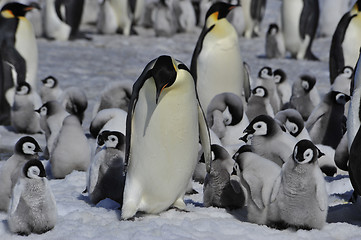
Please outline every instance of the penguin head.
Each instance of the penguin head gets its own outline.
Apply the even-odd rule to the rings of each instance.
[[[342,70],[340,74],[344,74],[342,75],[344,76],[348,79],[351,79],[353,76],[353,72],[354,72],[352,67],[349,66],[345,66]]]
[[[46,177],[46,172],[44,167],[42,163],[37,159],[33,159],[28,161],[24,164],[23,171],[24,176],[30,179],[38,179]]]
[[[246,145],[248,144],[241,146],[237,151],[232,157],[236,162],[239,162],[239,158],[242,153],[248,152],[252,152],[252,150],[251,145]]]
[[[208,10],[205,17],[206,21],[206,27],[209,28],[213,25],[219,20],[227,17],[228,13],[234,8],[237,6],[223,2],[215,2]]]
[[[309,140],[303,139],[305,140],[301,140],[295,145],[293,153],[293,160],[299,164],[313,163],[316,162],[318,158],[322,157],[324,154]]]
[[[1,12],[2,16],[7,18],[18,17],[25,17],[25,14],[29,11],[35,8],[38,9],[40,9],[39,3],[33,2],[28,5],[23,4],[16,2],[9,2],[2,7]]]
[[[33,137],[29,136],[25,136],[21,138],[20,138],[15,145],[15,150],[14,148],[15,153],[18,153],[24,155],[37,155],[38,152],[42,152],[42,150],[39,145],[38,143]]]
[[[51,76],[49,76],[41,80],[44,86],[50,88],[54,88],[58,85],[58,81],[55,77]]]
[[[29,83],[25,82],[22,82],[18,84],[16,88],[16,94],[19,95],[26,95],[30,94],[31,90],[31,87]]]
[[[341,93],[343,92],[332,91],[331,94],[331,96],[336,103],[342,105],[346,104],[351,98],[347,94]]]
[[[261,68],[258,73],[258,77],[262,79],[273,79],[273,73],[271,68],[267,66],[266,66],[262,68]]]
[[[213,170],[218,169],[216,170],[226,169],[230,174],[232,171],[231,166],[233,167],[234,162],[230,157],[228,151],[221,146],[216,144],[212,144],[211,147],[212,155],[212,162],[211,167]]]
[[[312,76],[308,75],[302,75],[300,78],[302,87],[306,93],[308,93],[312,90],[316,83],[316,78]]]
[[[104,130],[106,131],[102,131],[98,136],[98,145],[101,146],[105,144],[106,147],[109,148],[114,148],[120,150],[124,150],[125,142],[125,136],[120,132],[116,131],[112,131]]]
[[[264,98],[268,97],[268,92],[266,88],[262,86],[258,86],[252,90],[252,94],[256,96]]]
[[[285,127],[285,128],[292,136],[296,137],[301,133],[304,128],[304,121],[301,114],[295,109],[286,109],[281,111],[280,111],[275,115],[275,119],[279,122],[280,125]]]
[[[273,136],[277,131],[277,127],[280,129],[278,125],[275,120],[271,117],[267,115],[260,115],[256,117],[255,117],[244,131],[244,133],[249,134],[251,134],[261,136]]]
[[[274,79],[277,85],[278,84],[283,83],[287,78],[286,73],[281,69],[276,69],[273,73]]]
[[[53,115],[62,107],[60,103],[56,101],[49,101],[45,103],[38,109],[34,111],[38,112],[41,116],[49,116]]]
[[[178,67],[175,62],[175,61],[172,57],[164,55],[162,55],[156,59],[155,63],[152,69],[149,70],[147,74],[147,78],[153,77],[156,87],[156,101],[157,105],[160,95],[164,89],[169,87],[173,85],[176,79],[178,69],[187,69],[187,68],[184,64],[180,64]]]
[[[271,25],[270,23],[267,31],[267,35],[274,35],[278,33],[279,32],[279,28],[277,24],[275,23],[271,23]]]
[[[361,0],[357,0],[353,6],[350,12],[352,16],[353,15],[356,14],[361,11]]]

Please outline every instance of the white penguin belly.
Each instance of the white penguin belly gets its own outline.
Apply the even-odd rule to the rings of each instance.
[[[359,26],[361,25],[361,16],[358,16],[351,20],[344,37],[344,42],[343,40],[342,46],[344,53],[344,65],[346,66],[350,66],[354,68],[357,62],[359,56],[359,52],[361,44],[361,30]]]
[[[118,26],[117,18],[115,10],[109,2],[110,1],[105,1],[99,7],[97,26],[97,28],[98,32],[106,34],[112,34],[116,33]]]
[[[50,38],[54,38],[54,39],[63,41],[68,40],[71,29],[71,27],[65,23],[60,20],[57,15],[55,9],[55,0],[46,0],[46,4],[43,15],[44,29],[45,35]]]
[[[128,7],[127,0],[110,0],[110,3],[114,10],[114,11],[116,14],[117,15],[118,27],[123,30],[123,34],[127,36],[130,35],[131,21],[129,16],[128,15]]]
[[[168,92],[166,88],[162,93],[157,106],[155,103],[155,97],[151,96],[155,90],[155,86],[153,81],[149,80],[145,82],[139,96],[134,114],[132,132],[132,140],[130,161],[126,183],[125,200],[127,197],[127,187],[129,187],[128,191],[133,191],[133,186],[139,184],[141,193],[139,207],[139,209],[150,213],[157,213],[166,209],[172,205],[176,200],[183,196],[196,164],[198,151],[198,112],[194,89],[184,89],[183,86]],[[148,92],[150,96],[145,96]]]
[[[282,9],[282,25],[284,35],[285,45],[286,49],[291,52],[292,55],[296,55],[300,47],[301,42],[302,42],[300,34],[299,29],[300,18],[303,7],[303,1],[301,0],[283,0]]]
[[[208,33],[203,42],[203,47],[197,61],[197,88],[201,105],[205,111],[213,97],[224,92],[230,92],[235,94],[243,99],[242,95],[243,89],[243,64],[240,51],[237,34],[232,27],[232,32],[228,34],[223,38],[218,38],[219,33],[215,32],[214,34]],[[219,22],[211,31],[220,31],[217,29]],[[218,28],[222,28],[221,24]]]

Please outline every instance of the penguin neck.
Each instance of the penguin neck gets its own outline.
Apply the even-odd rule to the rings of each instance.
[[[228,37],[233,34],[236,38],[237,36],[236,32],[234,28],[229,22],[226,18],[218,19],[220,20],[215,21],[211,18],[208,18],[207,21],[206,25],[207,29],[208,29],[214,25],[214,28],[207,34],[212,34],[212,35],[217,37],[218,38],[223,38]]]

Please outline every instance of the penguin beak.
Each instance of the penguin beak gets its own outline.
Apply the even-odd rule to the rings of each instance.
[[[41,9],[40,5],[36,2],[32,2],[28,5],[29,6],[24,9],[26,12],[29,11],[33,10],[34,8],[40,10],[41,10]]]
[[[239,140],[241,140],[246,143],[247,143],[249,134],[245,134],[245,135],[239,138]]]
[[[166,83],[161,89],[157,89],[156,98],[156,104],[158,104],[159,99],[160,95],[165,88],[167,87],[168,83]]]
[[[41,148],[39,147],[41,146],[36,146],[35,151],[36,152],[43,152]]]
[[[40,114],[40,110],[41,108],[37,109],[34,110],[34,111]]]

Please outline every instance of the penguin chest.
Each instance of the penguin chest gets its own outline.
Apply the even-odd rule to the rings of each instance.
[[[349,24],[347,29],[345,33],[344,40],[342,43],[342,46],[344,58],[344,66],[350,66],[354,67],[356,65],[359,55],[359,51],[361,44],[361,14],[359,14],[359,15],[353,18]]]
[[[209,103],[215,95],[224,92],[230,92],[234,93],[240,97],[242,97],[243,82],[243,64],[240,51],[237,34],[233,27],[227,22],[223,22],[222,24],[218,23],[205,37],[203,41],[203,46],[197,60],[197,88],[201,104],[204,109],[206,109]]]
[[[198,109],[195,93],[194,83],[190,82],[183,84],[177,84],[178,79],[172,86],[172,90],[164,89],[159,99],[157,105],[155,97],[155,85],[153,80],[147,80],[139,94],[139,98],[133,114],[132,125],[132,132],[130,158],[130,163],[127,176],[132,182],[132,178],[141,183],[145,195],[150,196],[154,196],[162,198],[175,192],[182,192],[185,188],[195,167],[197,160],[199,131],[198,126]],[[189,81],[193,81],[190,77]]]
[[[301,38],[299,28],[300,18],[303,7],[303,0],[283,0],[282,7],[282,26],[284,34],[285,43],[286,49],[290,51],[293,54],[297,53],[301,43]]]

